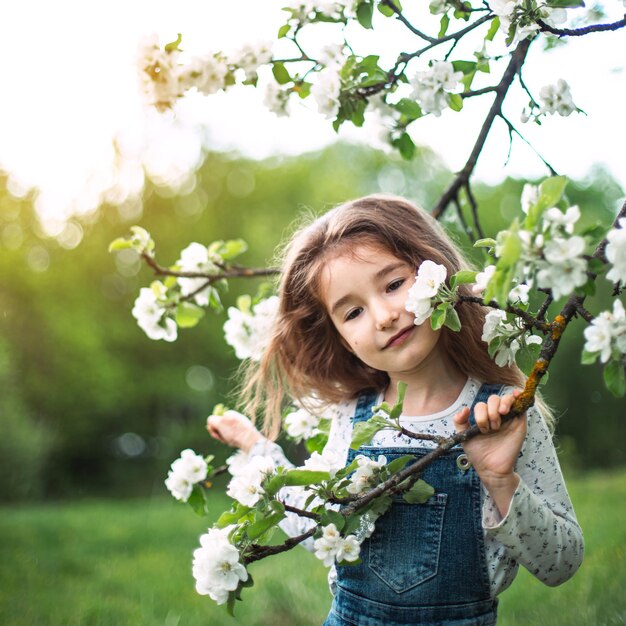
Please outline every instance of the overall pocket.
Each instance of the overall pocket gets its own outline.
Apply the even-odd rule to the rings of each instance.
[[[376,523],[376,528],[369,542],[369,551],[368,566],[384,583],[397,593],[402,593],[428,580],[437,574],[444,516],[447,499],[447,494],[439,493],[434,495],[424,504],[408,504],[401,500],[394,501],[390,509]]]

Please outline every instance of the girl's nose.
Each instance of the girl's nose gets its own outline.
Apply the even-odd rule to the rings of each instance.
[[[383,330],[389,327],[399,319],[399,313],[395,308],[391,306],[382,305],[377,308],[376,313],[376,330]]]

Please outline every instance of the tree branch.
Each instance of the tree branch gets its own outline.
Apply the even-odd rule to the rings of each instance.
[[[545,334],[551,331],[551,325],[538,319],[520,308],[509,305],[507,307],[503,308],[495,301],[484,302],[484,300],[477,296],[468,296],[458,295],[459,302],[467,302],[474,303],[500,310],[503,310],[513,314],[523,319],[528,328],[532,327],[536,328]]]
[[[270,546],[263,546],[252,544],[245,549],[242,556],[243,560],[246,565],[272,555],[281,553],[289,550],[311,537],[317,529],[316,525],[304,533],[298,536],[289,538],[282,544]]]
[[[514,52],[498,86],[495,88],[496,96],[484,122],[474,147],[465,165],[442,196],[432,211],[433,217],[438,218],[442,215],[452,200],[468,182],[473,172],[494,120],[501,112],[502,104],[519,68],[523,63],[532,40],[526,39],[519,43]]]
[[[537,20],[541,32],[548,32],[560,37],[567,36],[581,36],[595,32],[612,31],[618,30],[626,26],[626,16],[623,19],[612,23],[591,25],[584,27],[573,29],[561,29],[550,26],[542,20]]]

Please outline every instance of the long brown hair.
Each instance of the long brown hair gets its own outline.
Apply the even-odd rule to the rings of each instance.
[[[417,268],[425,259],[446,266],[448,276],[471,266],[433,217],[404,198],[386,195],[372,195],[344,203],[299,229],[284,250],[279,288],[279,311],[269,344],[260,362],[246,364],[244,371],[243,392],[244,410],[253,418],[264,411],[264,432],[274,439],[280,430],[281,411],[286,400],[293,400],[306,407],[312,402],[335,403],[353,398],[365,390],[383,390],[389,382],[387,374],[364,364],[343,345],[321,298],[319,283],[322,265],[357,245],[368,244],[379,246]],[[439,341],[450,358],[462,373],[484,382],[523,386],[525,378],[517,366],[498,367],[489,356],[486,344],[481,338],[487,308],[472,302],[456,305],[462,327],[459,333],[443,327]],[[470,286],[464,285],[458,289],[463,295],[471,295]]]

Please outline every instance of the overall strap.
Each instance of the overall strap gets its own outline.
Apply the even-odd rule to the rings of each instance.
[[[499,395],[505,386],[504,384],[491,384],[483,383],[479,389],[470,408],[470,417],[469,421],[471,426],[475,426],[474,408],[477,403],[482,402],[486,402],[491,395]]]
[[[369,420],[373,414],[372,409],[375,405],[378,397],[378,392],[374,391],[367,391],[360,394],[357,402],[355,414],[352,419],[353,424]]]

